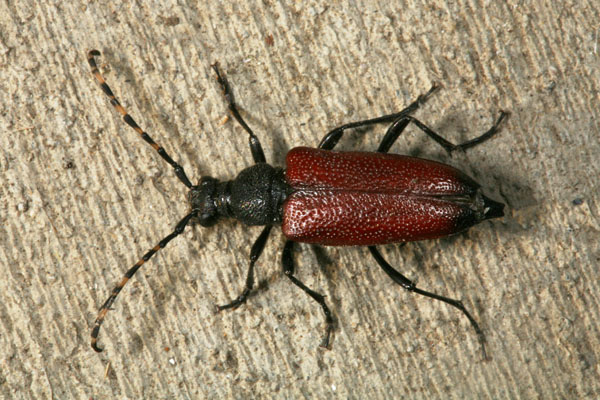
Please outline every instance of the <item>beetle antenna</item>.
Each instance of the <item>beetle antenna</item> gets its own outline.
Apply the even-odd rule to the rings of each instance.
[[[88,52],[88,62],[91,68],[92,73],[100,84],[101,88],[110,99],[110,102],[114,107],[122,116],[124,121],[140,135],[147,143],[151,145],[162,158],[173,167],[176,175],[183,184],[190,188],[193,186],[185,173],[184,169],[170,157],[163,147],[159,145],[144,131],[138,125],[128,113],[124,107],[120,103],[108,85],[100,72],[95,59],[96,56],[100,56],[102,54],[97,50],[92,50]]]
[[[100,309],[91,333],[91,347],[97,352],[101,352],[103,349],[97,346],[97,339],[100,328],[107,313],[122,289],[129,280],[138,270],[146,262],[157,252],[164,247],[173,239],[182,233],[184,229],[191,219],[197,215],[197,210],[194,210],[186,215],[176,226],[173,232],[164,238],[155,246],[150,250],[131,268],[126,272],[122,279],[113,290],[111,294]]]

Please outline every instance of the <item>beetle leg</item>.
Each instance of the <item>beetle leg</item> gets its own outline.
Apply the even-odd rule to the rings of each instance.
[[[386,133],[379,146],[377,152],[387,152],[392,145],[410,122],[414,123],[420,129],[450,153],[455,150],[459,149],[464,150],[475,146],[489,139],[496,134],[499,126],[503,119],[508,116],[509,112],[501,111],[500,115],[492,127],[482,135],[457,145],[448,141],[418,120],[413,117],[408,115],[404,115],[395,120]]]
[[[344,131],[348,129],[363,127],[379,123],[390,122],[397,120],[414,112],[423,104],[427,101],[430,96],[438,89],[438,86],[434,84],[426,94],[420,96],[412,103],[400,112],[366,120],[350,123],[340,126],[330,131],[321,141],[318,147],[324,150],[332,150],[337,144],[343,135]]]
[[[498,118],[492,127],[486,132],[478,137],[464,142],[455,147],[459,148],[463,150],[470,148],[483,142],[495,135],[498,130],[498,128],[501,123],[510,113],[506,111],[501,110],[500,114]]]
[[[245,303],[254,283],[254,267],[255,263],[261,255],[267,241],[272,226],[269,225],[265,227],[251,248],[250,259],[250,264],[243,292],[234,300],[227,304],[221,306],[217,306],[218,311],[237,307],[243,303]]]
[[[407,290],[424,296],[444,302],[458,309],[467,317],[479,338],[483,354],[484,359],[487,359],[487,355],[485,347],[486,339],[484,334],[475,320],[466,309],[461,301],[452,299],[419,289],[416,287],[415,283],[410,280],[396,270],[387,262],[376,248],[375,246],[368,246],[369,250],[379,265],[390,278]]]
[[[249,135],[249,145],[255,163],[265,163],[266,161],[262,147],[258,138],[241,116],[235,104],[233,96],[227,80],[224,75],[222,75],[219,69],[218,63],[214,63],[212,67],[216,74],[218,83],[220,84],[225,96],[230,111],[239,124],[240,124]]]
[[[321,344],[321,347],[328,348],[332,331],[333,331],[333,319],[332,314],[325,302],[325,297],[309,288],[295,277],[294,276],[294,270],[293,249],[295,242],[289,240],[285,243],[282,255],[282,261],[284,273],[292,282],[315,300],[322,308],[325,315],[326,326],[326,334]]]
[[[400,118],[392,123],[386,132],[376,152],[387,153],[391,147],[395,142],[400,135],[404,130],[410,121],[409,119],[405,118]]]
[[[121,114],[124,121],[140,135],[142,139],[152,146],[157,153],[174,169],[176,175],[180,181],[186,185],[186,187],[191,188],[192,186],[183,168],[170,157],[164,148],[155,142],[134,120],[126,110],[120,103],[106,82],[99,70],[95,58],[101,54],[98,50],[92,50],[88,52],[88,62],[92,73],[100,85],[104,93],[108,96],[113,107]]]

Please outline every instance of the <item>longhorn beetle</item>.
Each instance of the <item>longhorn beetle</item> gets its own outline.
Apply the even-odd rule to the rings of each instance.
[[[231,181],[222,182],[205,175],[196,186],[192,184],[181,166],[136,123],[117,99],[101,74],[94,59],[101,53],[94,49],[88,53],[88,61],[93,74],[114,107],[128,124],[173,168],[176,176],[189,190],[188,199],[192,210],[178,222],[174,230],[151,249],[124,275],[100,309],[91,333],[91,347],[98,352],[102,351],[97,342],[99,331],[107,312],[126,283],[154,254],[183,232],[185,227],[193,220],[205,227],[213,226],[221,216],[234,218],[249,226],[265,226],[250,250],[250,261],[244,288],[240,295],[228,304],[218,306],[218,310],[234,308],[245,302],[254,285],[254,266],[264,248],[273,225],[280,225],[287,240],[283,248],[282,263],[285,276],[320,305],[325,315],[326,331],[321,345],[328,348],[333,327],[333,318],[324,296],[308,287],[294,276],[293,248],[297,242],[336,246],[366,245],[375,261],[391,279],[406,290],[446,303],[463,312],[478,336],[485,359],[485,337],[477,322],[460,301],[422,290],[388,263],[374,246],[437,238],[460,232],[484,220],[503,216],[504,205],[483,195],[479,184],[462,172],[450,166],[429,160],[386,153],[411,122],[447,151],[466,150],[491,138],[508,113],[502,111],[493,126],[481,136],[457,145],[450,143],[411,115],[438,89],[436,85],[400,112],[340,126],[329,132],[321,141],[318,148],[298,147],[287,152],[285,169],[267,165],[260,141],[239,113],[227,81],[216,63],[212,66],[231,113],[249,136],[249,146],[255,164],[243,170]],[[338,152],[333,150],[346,130],[380,123],[391,123],[376,152]]]

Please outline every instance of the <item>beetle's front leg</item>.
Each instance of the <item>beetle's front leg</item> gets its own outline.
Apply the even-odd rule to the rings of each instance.
[[[249,144],[253,158],[255,163],[265,163],[266,161],[262,147],[258,138],[244,120],[240,114],[234,101],[233,95],[231,91],[227,80],[224,75],[221,74],[218,63],[214,63],[212,67],[216,74],[218,83],[220,84],[228,103],[228,107],[233,116],[249,135]]]
[[[267,241],[272,226],[269,225],[265,227],[251,248],[249,269],[247,275],[245,286],[243,292],[234,300],[227,304],[221,306],[217,306],[217,310],[221,311],[226,309],[235,308],[246,302],[248,296],[254,284],[254,267],[255,263],[261,255]]]

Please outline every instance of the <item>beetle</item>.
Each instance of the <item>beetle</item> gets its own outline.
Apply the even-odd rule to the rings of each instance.
[[[326,330],[321,346],[329,347],[334,320],[324,296],[308,287],[294,275],[295,269],[292,253],[296,243],[312,243],[331,246],[367,246],[374,260],[393,281],[408,291],[443,302],[461,311],[469,321],[478,336],[485,357],[485,336],[477,322],[460,301],[423,290],[391,266],[377,249],[376,245],[434,239],[458,233],[485,220],[503,216],[504,205],[483,195],[479,184],[462,172],[448,165],[424,159],[388,153],[389,149],[408,125],[412,123],[447,151],[465,150],[492,138],[508,113],[502,111],[492,127],[481,136],[458,145],[450,143],[411,115],[439,88],[435,85],[400,112],[340,126],[330,131],[322,140],[317,148],[297,147],[287,153],[285,170],[267,164],[260,141],[239,113],[227,80],[216,63],[212,65],[231,114],[247,133],[254,164],[242,170],[234,180],[221,182],[211,176],[203,176],[197,185],[192,184],[181,166],[136,123],[117,99],[100,72],[95,59],[101,52],[92,49],[87,56],[92,73],[124,121],[140,135],[174,170],[176,177],[189,189],[188,198],[191,211],[178,222],[173,231],[145,254],[124,276],[101,307],[91,333],[91,347],[98,352],[102,351],[97,342],[100,328],[109,309],[126,283],[153,255],[181,233],[192,220],[204,227],[211,227],[221,218],[234,218],[248,226],[265,226],[251,248],[249,266],[244,287],[239,296],[227,304],[216,307],[219,311],[237,307],[245,303],[254,285],[254,267],[264,248],[273,226],[280,225],[286,238],[282,254],[283,273],[290,281],[319,304],[325,316]],[[338,152],[333,149],[347,130],[380,123],[391,123],[376,152]]]

